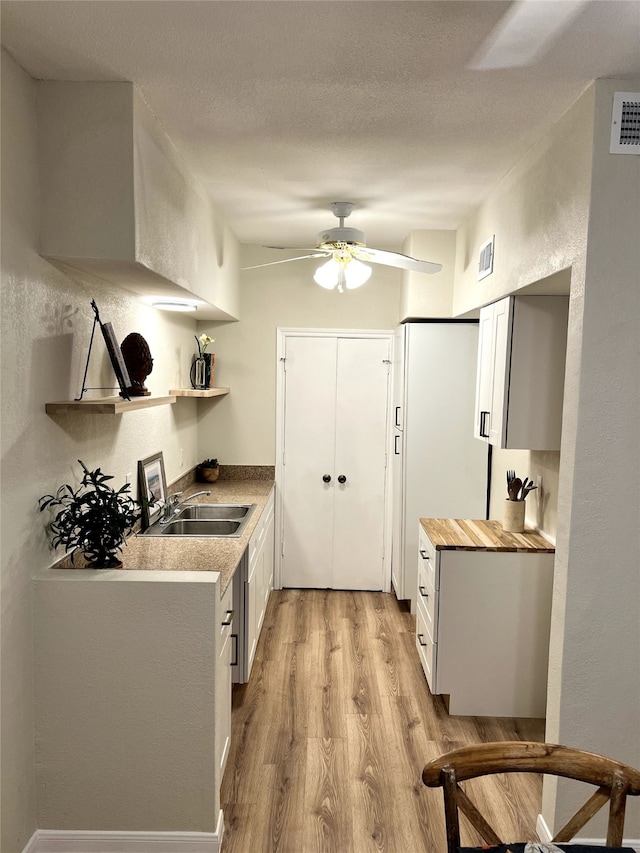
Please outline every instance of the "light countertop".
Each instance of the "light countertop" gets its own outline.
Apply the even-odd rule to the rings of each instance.
[[[130,536],[120,554],[123,565],[122,571],[130,570],[169,571],[207,571],[220,573],[221,596],[225,593],[246,548],[250,538],[274,487],[273,479],[221,479],[214,483],[193,483],[183,490],[182,500],[188,499],[188,495],[207,488],[212,494],[197,497],[193,503],[256,503],[255,508],[242,535],[237,538],[186,538],[134,535]],[[59,569],[82,569],[86,567],[81,555],[76,556],[73,563],[68,555],[53,567]]]
[[[536,531],[527,529],[522,533],[509,533],[504,531],[500,522],[492,520],[442,519],[421,518],[420,522],[436,550],[454,550],[479,551],[555,553],[555,546]]]

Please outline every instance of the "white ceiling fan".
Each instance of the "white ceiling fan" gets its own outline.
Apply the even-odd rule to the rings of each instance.
[[[344,221],[351,213],[356,204],[349,202],[333,202],[330,206],[333,213],[339,220],[339,226],[322,231],[317,236],[316,247],[300,249],[310,254],[243,268],[248,270],[312,258],[325,258],[329,260],[317,270],[314,276],[315,282],[328,289],[336,288],[340,293],[344,288],[353,289],[364,284],[371,274],[371,269],[361,262],[374,263],[422,273],[431,274],[439,272],[442,268],[441,264],[420,260],[398,253],[367,247],[364,232],[344,226]],[[275,249],[294,249],[297,247],[268,246]]]

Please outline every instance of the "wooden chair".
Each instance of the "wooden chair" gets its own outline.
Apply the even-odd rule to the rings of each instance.
[[[512,741],[480,744],[453,750],[428,763],[424,768],[422,778],[426,786],[443,788],[448,853],[460,853],[459,809],[489,845],[504,844],[458,784],[466,780],[490,774],[518,772],[545,774],[570,778],[597,786],[597,790],[566,824],[556,834],[553,843],[569,841],[608,800],[610,804],[606,848],[598,847],[581,848],[601,851],[609,849],[634,851],[629,848],[621,848],[627,795],[640,795],[640,772],[615,760],[578,749],[557,745],[534,742]]]

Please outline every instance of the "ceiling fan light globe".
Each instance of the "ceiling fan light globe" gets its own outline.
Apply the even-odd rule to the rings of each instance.
[[[322,287],[329,290],[333,289],[337,286],[339,279],[339,266],[334,259],[330,259],[329,261],[319,267],[316,271],[313,277],[315,282]]]
[[[345,270],[345,283],[347,289],[355,289],[366,283],[370,277],[372,272],[371,268],[367,266],[356,259],[350,261]]]

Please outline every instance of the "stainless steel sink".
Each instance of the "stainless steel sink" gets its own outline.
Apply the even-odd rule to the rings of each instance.
[[[238,536],[237,532],[241,525],[241,522],[236,520],[176,520],[165,525],[161,535],[174,536],[223,536],[227,537],[235,535]]]
[[[241,536],[257,504],[212,504],[198,503],[181,507],[173,518],[168,522],[164,523],[157,521],[144,531],[143,535],[148,536],[196,537],[223,538],[236,538]]]
[[[247,514],[252,508],[253,505],[226,505],[206,504],[202,503],[183,507],[177,514],[177,519],[183,519],[206,520],[211,519],[215,520],[220,519],[244,519]]]

